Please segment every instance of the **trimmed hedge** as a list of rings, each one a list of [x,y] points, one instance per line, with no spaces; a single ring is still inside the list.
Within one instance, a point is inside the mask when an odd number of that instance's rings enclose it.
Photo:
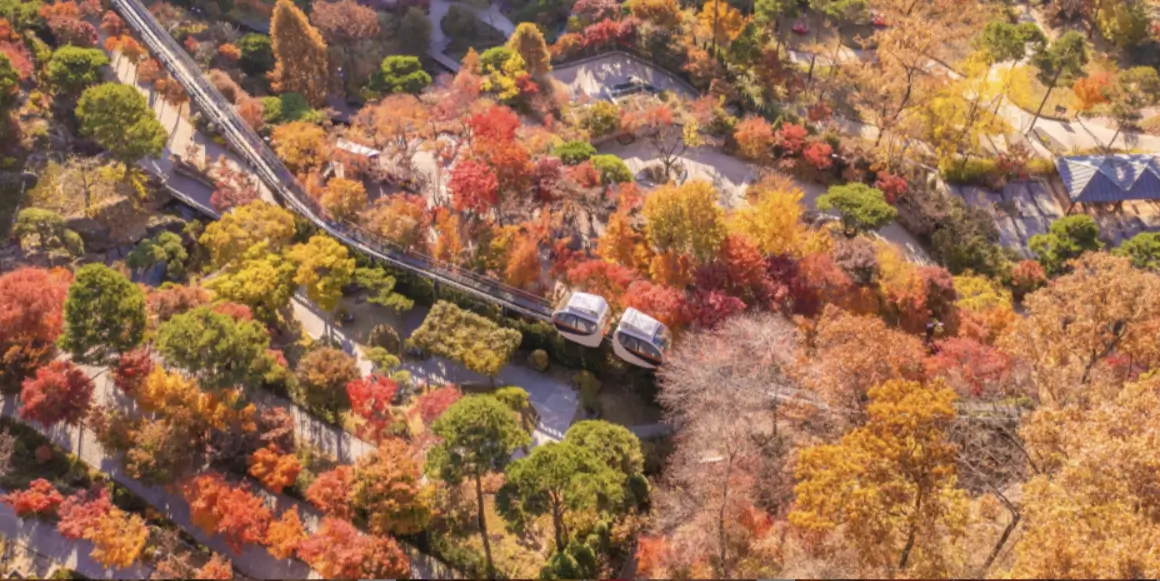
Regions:
[[[588,160],[597,154],[597,150],[589,142],[585,141],[574,140],[566,142],[555,147],[552,153],[561,159],[562,162],[568,165],[576,165]]]

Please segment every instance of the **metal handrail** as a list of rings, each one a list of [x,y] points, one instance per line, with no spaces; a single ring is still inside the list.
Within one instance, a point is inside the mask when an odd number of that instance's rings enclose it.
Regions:
[[[211,120],[237,153],[245,158],[262,180],[292,210],[308,219],[333,237],[391,265],[452,287],[525,316],[544,321],[551,320],[552,305],[543,298],[505,284],[501,281],[440,262],[433,258],[399,246],[356,226],[327,221],[297,179],[256,132],[240,118],[233,107],[201,73],[201,69],[160,25],[139,0],[112,0],[128,24],[137,31],[163,66],[184,86],[190,97]]]

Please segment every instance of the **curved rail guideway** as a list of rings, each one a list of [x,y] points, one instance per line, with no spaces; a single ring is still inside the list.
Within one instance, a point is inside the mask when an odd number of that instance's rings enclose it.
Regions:
[[[288,170],[264,141],[241,119],[232,106],[202,75],[200,69],[139,0],[111,0],[127,24],[135,30],[160,62],[183,86],[191,98],[212,121],[235,151],[244,157],[263,181],[288,207],[311,221],[330,235],[366,254],[393,266],[428,278],[502,307],[512,312],[550,323],[553,309],[550,302],[543,298],[469,271],[452,266],[440,264],[431,257],[401,248],[349,223],[336,223],[325,220],[294,175]]]

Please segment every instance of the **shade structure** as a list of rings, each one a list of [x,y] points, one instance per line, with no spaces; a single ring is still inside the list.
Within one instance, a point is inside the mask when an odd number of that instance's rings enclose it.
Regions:
[[[1056,164],[1061,178],[1072,203],[1115,203],[1132,200],[1160,200],[1160,156],[1143,154],[1057,157]]]

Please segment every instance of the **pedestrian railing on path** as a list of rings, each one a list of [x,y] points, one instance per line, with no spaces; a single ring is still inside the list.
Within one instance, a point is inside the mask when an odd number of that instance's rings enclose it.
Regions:
[[[113,5],[120,11],[124,21],[138,34],[154,56],[185,89],[191,98],[227,141],[234,152],[246,159],[254,171],[283,204],[312,222],[328,234],[368,255],[395,267],[430,279],[499,306],[514,313],[542,321],[550,320],[552,309],[549,302],[540,297],[533,297],[498,280],[457,269],[434,261],[429,257],[372,239],[346,225],[335,223],[325,219],[314,201],[261,137],[241,119],[230,103],[205,79],[200,69],[139,0],[113,0]]]

